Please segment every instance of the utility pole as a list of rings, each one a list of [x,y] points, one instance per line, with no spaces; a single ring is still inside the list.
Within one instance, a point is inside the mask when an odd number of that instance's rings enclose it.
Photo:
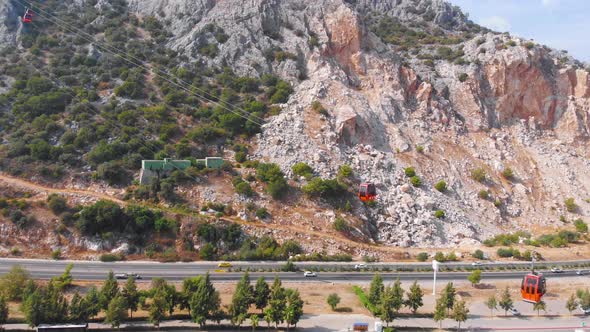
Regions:
[[[433,260],[432,263],[432,267],[434,272],[433,285],[433,291],[432,295],[436,296],[436,280],[437,272],[439,268],[439,262],[435,260]]]

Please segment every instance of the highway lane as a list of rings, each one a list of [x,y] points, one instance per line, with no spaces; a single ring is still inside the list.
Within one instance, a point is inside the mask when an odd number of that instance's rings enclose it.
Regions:
[[[86,280],[93,281],[105,279],[109,271],[117,273],[131,272],[140,274],[145,281],[158,277],[173,281],[178,281],[210,272],[212,280],[223,282],[238,281],[242,273],[225,272],[217,267],[217,262],[177,263],[137,262],[119,262],[109,263],[85,261],[63,261],[12,259],[0,259],[0,274],[6,273],[15,265],[20,265],[29,271],[34,278],[45,279],[61,275],[69,263],[74,264],[72,275],[77,280]],[[367,282],[371,280],[374,272],[317,272],[317,277],[304,277],[302,272],[285,273],[281,272],[251,272],[251,278],[257,278],[262,275],[269,280],[277,275],[285,281],[346,282]],[[432,272],[380,272],[386,281],[398,279],[403,280],[432,280]],[[481,280],[520,280],[526,272],[523,271],[510,271],[488,272],[483,271]],[[285,262],[232,262],[233,268],[267,269],[280,267]],[[470,272],[439,272],[437,278],[442,281],[465,280]],[[343,265],[351,267],[349,263],[337,263],[296,263],[302,270],[314,266],[326,268]],[[564,277],[576,277],[575,270],[571,270],[557,274],[544,272],[548,279]],[[387,263],[392,266],[400,266],[406,268],[427,268],[421,264],[411,264]],[[562,265],[575,265],[570,262]],[[587,274],[579,278],[588,278]],[[375,264],[367,264],[371,267]]]

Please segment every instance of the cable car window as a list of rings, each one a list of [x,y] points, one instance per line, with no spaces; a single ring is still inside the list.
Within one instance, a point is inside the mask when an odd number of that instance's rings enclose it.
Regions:
[[[359,192],[362,197],[363,197],[367,196],[367,192],[366,188],[367,190],[366,186],[361,186]]]
[[[376,189],[375,185],[372,185],[372,184],[368,186],[368,194],[371,195],[376,195]]]

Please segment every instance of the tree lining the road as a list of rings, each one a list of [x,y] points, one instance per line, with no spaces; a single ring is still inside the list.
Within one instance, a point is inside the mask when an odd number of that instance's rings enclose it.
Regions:
[[[236,287],[231,303],[226,312],[222,307],[219,293],[213,285],[208,274],[185,279],[180,291],[160,277],[153,279],[149,289],[139,290],[133,277],[128,278],[124,286],[120,288],[112,270],[108,275],[100,289],[91,286],[85,295],[75,292],[69,301],[66,297],[65,291],[72,281],[69,265],[62,276],[51,279],[48,283],[38,283],[31,279],[27,271],[16,265],[8,275],[16,281],[8,291],[12,300],[22,300],[20,308],[24,315],[26,323],[33,327],[43,324],[72,323],[82,323],[95,320],[100,313],[104,312],[104,323],[109,324],[114,328],[124,323],[140,308],[148,313],[148,320],[157,328],[163,320],[170,319],[176,311],[188,310],[192,321],[199,324],[202,329],[211,321],[219,324],[223,320],[230,320],[235,327],[240,327],[248,318],[252,326],[257,326],[261,319],[267,320],[278,328],[281,324],[286,324],[287,328],[297,325],[303,314],[304,303],[297,289],[285,288],[277,276],[270,287],[262,276],[257,281],[255,286],[251,285],[249,274],[246,272]],[[0,326],[8,320],[7,301],[3,290],[0,294]],[[251,309],[261,310],[261,314],[249,314]]]

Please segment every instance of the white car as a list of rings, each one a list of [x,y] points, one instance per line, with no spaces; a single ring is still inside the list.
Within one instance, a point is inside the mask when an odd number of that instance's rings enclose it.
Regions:
[[[125,280],[131,277],[135,279],[142,279],[141,275],[140,275],[136,273],[117,273],[119,274],[115,274],[115,278],[118,279],[125,279]]]
[[[317,274],[315,272],[309,271],[305,271],[304,273],[304,277],[317,277]]]
[[[585,275],[589,273],[589,271],[587,270],[577,270],[576,273],[578,275]]]
[[[476,262],[471,263],[472,266],[479,266],[483,265],[483,263],[478,261]]]
[[[508,310],[513,316],[520,316],[520,313],[516,308],[512,307]]]
[[[560,267],[552,267],[551,270],[552,273],[561,273],[565,271]]]
[[[366,269],[367,267],[367,265],[363,263],[359,263],[361,264],[356,264],[354,268],[358,270],[362,269]]]
[[[585,315],[590,315],[590,308],[586,309],[585,309],[581,306],[579,306],[580,311]]]

